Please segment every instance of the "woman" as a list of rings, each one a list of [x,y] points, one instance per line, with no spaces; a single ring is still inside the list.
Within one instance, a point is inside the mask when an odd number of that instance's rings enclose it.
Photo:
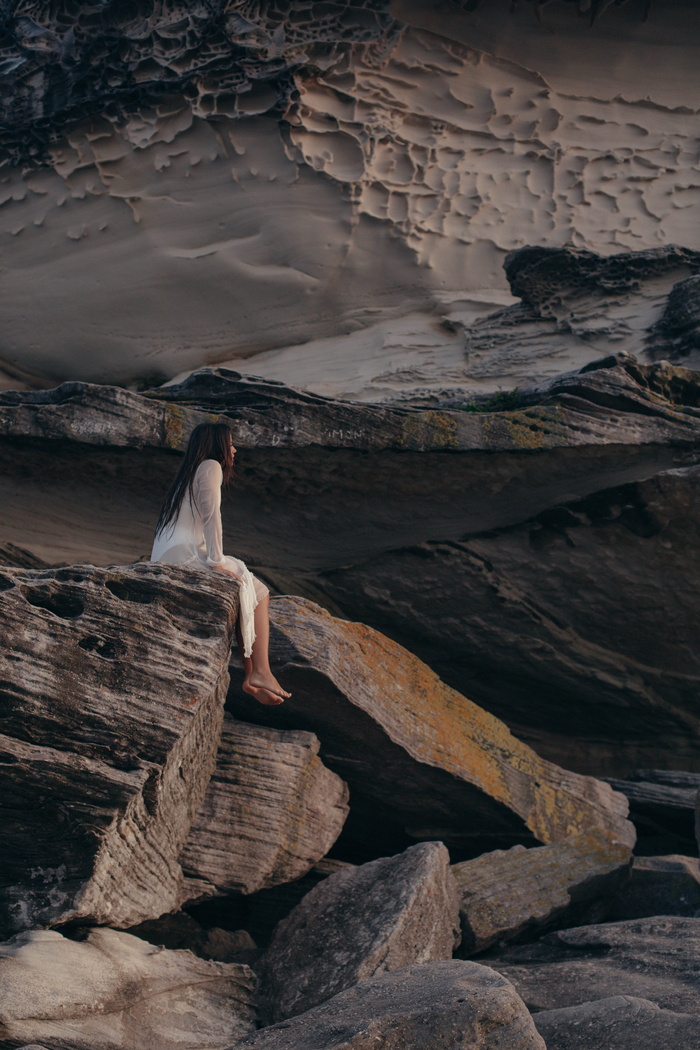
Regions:
[[[196,425],[190,437],[183,461],[163,504],[157,526],[151,560],[160,562],[203,566],[239,580],[240,613],[237,628],[237,637],[244,668],[243,689],[263,705],[278,705],[292,694],[284,691],[271,672],[268,655],[269,631],[269,591],[240,560],[223,554],[220,507],[222,485],[230,480],[236,451],[229,426],[225,423]]]

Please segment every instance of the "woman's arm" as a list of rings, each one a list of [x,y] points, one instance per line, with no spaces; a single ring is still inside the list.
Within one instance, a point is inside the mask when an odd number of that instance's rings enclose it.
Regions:
[[[198,468],[195,481],[195,500],[202,519],[204,536],[207,554],[206,563],[212,568],[239,580],[239,576],[226,566],[223,552],[222,529],[220,508],[221,504],[221,487],[223,475],[221,465],[215,460],[205,460]]]
[[[215,568],[222,567],[224,562],[220,506],[221,500],[222,469],[219,463],[213,460],[205,460],[199,467],[196,474],[194,492],[196,506],[202,519],[207,558],[205,563]]]

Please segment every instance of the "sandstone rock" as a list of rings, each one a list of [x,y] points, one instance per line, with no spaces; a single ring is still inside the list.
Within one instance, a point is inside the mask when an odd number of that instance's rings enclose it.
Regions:
[[[227,667],[237,606],[237,589],[211,573],[178,567],[142,565],[110,569],[82,566],[42,571],[3,569],[0,575],[0,601],[4,631],[0,797],[2,852],[0,879],[0,922],[8,932],[80,919],[123,928],[177,907],[183,886],[179,855],[213,769],[228,677]]]
[[[670,16],[656,3],[645,25],[631,2],[623,15],[605,0],[548,3],[545,20],[556,34],[556,49],[531,14],[545,7],[539,2],[504,17],[499,5],[480,4],[481,11],[428,7],[416,0],[352,0],[331,9],[311,0],[279,8],[198,3],[172,12],[139,0],[110,12],[78,8],[68,29],[54,8],[37,9],[9,0],[2,9],[3,80],[0,104],[5,181],[2,231],[12,245],[5,281],[8,331],[3,352],[9,370],[127,382],[155,369],[162,376],[233,355],[272,355],[281,348],[289,372],[297,358],[310,358],[317,382],[338,389],[338,371],[397,392],[434,385],[478,387],[581,364],[631,331],[642,345],[648,315],[663,297],[641,267],[635,269],[641,289],[632,297],[620,263],[597,311],[587,302],[530,346],[513,329],[506,362],[483,342],[467,356],[457,340],[449,368],[424,349],[419,335],[455,325],[486,299],[508,299],[501,264],[505,253],[530,239],[540,246],[572,242],[606,256],[679,243],[698,249],[698,234],[687,218],[697,201],[692,110],[694,45],[699,25],[695,5],[675,2]],[[381,321],[389,328],[379,364],[373,360],[376,331],[345,356],[335,340]],[[66,275],[81,293],[77,312],[61,287]],[[574,16],[607,11],[594,25]],[[41,310],[32,309],[40,270]],[[116,300],[121,308],[119,330],[112,324]],[[635,308],[638,325],[620,322]],[[357,382],[340,389],[351,397]]]
[[[246,536],[244,552],[254,564],[268,566],[283,587],[306,571],[345,566],[391,549],[434,540],[460,541],[464,535],[523,521],[563,502],[695,460],[700,424],[691,411],[697,399],[690,372],[672,368],[678,390],[674,390],[667,366],[632,367],[626,356],[595,370],[562,378],[554,390],[543,389],[518,411],[473,413],[459,409],[435,411],[364,405],[321,397],[225,369],[203,370],[178,385],[153,390],[147,398],[117,388],[74,382],[46,391],[0,393],[0,470],[7,499],[0,524],[3,538],[52,561],[83,559],[86,548],[98,562],[133,561],[150,550],[154,520],[176,467],[171,452],[182,448],[193,425],[215,415],[230,417],[241,452],[236,495],[236,532],[228,519],[228,544]],[[49,501],[53,507],[52,531],[48,533],[39,510]],[[587,449],[572,472],[572,449]],[[381,457],[358,456],[358,452],[382,452]],[[465,493],[464,470],[471,480]]]
[[[246,966],[205,961],[185,951],[170,951],[156,948],[133,936],[107,929],[93,929],[82,943],[70,940],[55,931],[22,932],[0,946],[0,980],[3,991],[0,1013],[0,1038],[5,1046],[21,1046],[24,1041],[45,1042],[54,1050],[136,1050],[145,1046],[158,1050],[170,1050],[174,1045],[187,1050],[218,1050],[254,1030],[253,975]]]
[[[182,912],[162,916],[158,919],[147,921],[129,929],[127,932],[151,944],[175,950],[188,950],[205,959],[210,959],[221,962],[234,962],[247,961],[239,958],[240,953],[247,953],[256,951],[256,944],[246,930],[227,930],[214,927],[210,929],[203,928],[191,915]]]
[[[631,857],[630,847],[614,842],[599,833],[593,832],[531,850],[518,845],[505,852],[499,850],[451,867],[460,891],[460,915],[462,934],[460,953],[469,956],[494,944],[534,937],[547,928],[575,924],[583,920],[594,921],[605,916],[611,895],[628,880]]]
[[[325,572],[319,601],[333,601],[343,615],[365,622],[397,639],[431,665],[444,680],[498,716],[542,756],[576,771],[617,776],[641,764],[678,766],[700,772],[697,742],[700,726],[694,697],[700,680],[700,650],[695,642],[696,566],[700,512],[700,467],[690,467],[651,473],[645,481],[602,489],[582,500],[565,500],[517,525],[445,541],[437,540],[411,545]],[[690,852],[693,847],[678,840],[653,843],[649,852]],[[612,421],[619,413],[600,407],[600,413]]]
[[[424,664],[394,642],[363,625],[340,621],[312,603],[293,597],[273,601],[271,651],[282,677],[294,695],[294,705],[263,709],[232,692],[229,701],[242,718],[303,727],[317,733],[322,742],[321,758],[350,784],[352,803],[345,839],[376,856],[391,843],[392,848],[402,849],[412,840],[439,839],[473,857],[488,848],[516,843],[548,843],[595,828],[629,844],[634,837],[623,799],[600,782],[565,771],[546,762],[510,734],[505,725],[445,685]]]
[[[419,963],[448,959],[459,942],[458,891],[449,870],[449,853],[441,843],[422,843],[395,857],[385,858],[330,876],[309,893],[277,928],[261,963],[261,1012],[269,1024],[294,1016],[375,975]]]
[[[29,551],[10,543],[2,543],[0,546],[0,565],[18,568],[40,569],[50,567],[47,563],[33,554]]]
[[[431,1050],[546,1050],[526,1010],[510,984],[487,967],[465,961],[445,961],[421,965],[411,965],[389,973],[381,973],[341,992],[328,1001],[298,1016],[264,1029],[236,1044],[243,1050],[372,1050],[380,1045],[385,1050],[402,1050],[409,1047],[419,1047]]]
[[[689,609],[693,608],[699,483],[697,374],[661,363],[645,367],[624,355],[519,392],[520,408],[473,412],[463,399],[449,410],[402,410],[322,398],[224,369],[196,374],[182,384],[151,391],[148,398],[116,389],[73,383],[48,392],[0,395],[0,537],[48,561],[128,562],[148,555],[159,504],[176,470],[176,455],[194,422],[221,414],[232,420],[239,452],[236,487],[224,505],[225,547],[251,564],[275,590],[313,598],[344,617],[360,620],[392,636],[429,663],[448,683],[504,719],[545,757],[576,770],[618,776],[639,765],[677,765],[699,770],[694,699],[700,668]],[[690,852],[678,843],[669,851]]]
[[[607,918],[612,921],[652,917],[658,915],[700,916],[700,861],[696,858],[674,855],[657,857],[634,857],[629,883],[613,897]]]
[[[696,359],[700,348],[700,277],[694,275],[676,283],[669,294],[662,314],[652,329],[647,340],[648,349],[655,357],[676,360]]]
[[[250,893],[281,883],[290,882],[306,874],[331,848],[341,831],[348,812],[346,784],[318,760],[319,740],[311,733],[270,730],[225,717],[215,769],[180,859],[184,872],[192,879],[191,892],[193,896],[207,895],[207,888],[199,885],[201,879],[216,891]]]
[[[628,995],[617,995],[577,1006],[536,1013],[533,1018],[536,1028],[545,1041],[548,1050],[650,1050],[659,1050],[663,1047],[674,1047],[681,1050],[697,1045],[697,1015],[683,1014],[661,1009],[653,1002]]]
[[[633,996],[651,1000],[663,1009],[697,1016],[700,1012],[700,998],[698,994],[698,959],[700,955],[700,918],[660,917],[588,926],[548,934],[537,944],[495,952],[488,956],[488,964],[511,981],[530,1009],[536,1012],[574,1006],[593,1000],[614,996]]]
[[[241,929],[248,931],[256,943],[264,947],[269,943],[275,928],[311,890],[330,875],[338,871],[352,870],[356,865],[335,859],[323,858],[306,875],[291,882],[280,884],[248,895],[232,894],[225,897],[210,897],[203,901],[188,905],[188,912],[208,929],[220,927],[235,931]]]
[[[670,846],[670,851],[684,849],[689,851],[693,849],[695,804],[697,794],[700,789],[700,773],[691,773],[671,770],[636,770],[624,779],[606,778],[613,788],[626,796],[630,804],[630,819],[634,822],[641,840],[646,846],[645,852],[651,852],[651,846]]]

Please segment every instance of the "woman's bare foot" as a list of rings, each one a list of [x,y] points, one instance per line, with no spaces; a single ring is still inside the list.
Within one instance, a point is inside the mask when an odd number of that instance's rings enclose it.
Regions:
[[[268,706],[279,705],[292,694],[284,690],[272,674],[257,674],[253,673],[243,682],[242,689],[261,703]]]
[[[284,703],[284,698],[268,690],[259,688],[248,684],[243,684],[242,689],[260,703],[267,706],[276,706]]]

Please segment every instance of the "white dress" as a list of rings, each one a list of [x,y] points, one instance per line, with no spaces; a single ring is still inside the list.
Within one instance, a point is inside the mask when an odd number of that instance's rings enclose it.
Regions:
[[[224,555],[222,544],[221,503],[222,467],[216,460],[209,459],[202,461],[195,474],[192,490],[194,505],[190,500],[188,491],[184,496],[177,518],[155,537],[150,561],[201,566],[215,570],[222,566],[236,574],[241,581],[240,596],[240,625],[245,657],[250,657],[255,639],[254,610],[259,601],[268,593],[267,588],[249,572],[244,562],[236,558]]]

